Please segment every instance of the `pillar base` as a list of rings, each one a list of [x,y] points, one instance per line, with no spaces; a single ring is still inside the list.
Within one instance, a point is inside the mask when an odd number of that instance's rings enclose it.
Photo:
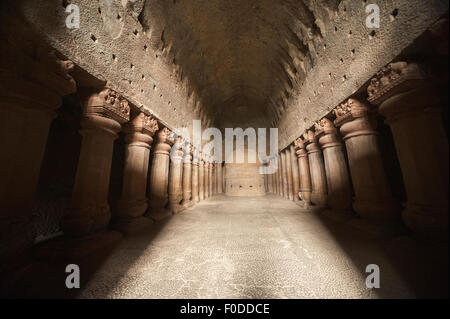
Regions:
[[[344,222],[349,220],[355,217],[355,213],[350,210],[340,210],[329,208],[328,208],[323,211],[322,210],[322,215],[336,222]]]
[[[363,219],[361,218],[351,219],[351,220],[347,222],[348,225],[358,230],[371,237],[376,238],[385,239],[395,237],[407,233],[407,229],[399,222],[383,222]]]
[[[33,254],[35,258],[48,261],[55,262],[67,261],[72,263],[78,260],[81,260],[113,248],[120,240],[123,236],[120,232],[114,231],[104,231],[94,234],[79,238],[63,236],[47,242],[43,243],[35,248]]]
[[[309,209],[312,204],[310,202],[302,200],[298,200],[300,201],[296,202],[297,205],[305,209]]]
[[[408,204],[404,211],[402,213],[402,218],[406,225],[420,237],[442,241],[448,241],[449,221],[448,208],[436,206],[434,207]]]
[[[166,218],[171,216],[172,214],[171,210],[167,208],[163,208],[155,210],[150,209],[146,216],[150,218],[154,221],[158,221]]]
[[[316,193],[312,192],[310,197],[311,203],[315,204],[313,205],[323,206],[327,204],[327,194],[321,193]]]
[[[182,205],[185,209],[192,207],[195,205],[195,201],[193,200],[188,200],[190,201],[183,202]]]
[[[186,209],[186,207],[185,207],[181,204],[177,204],[175,205],[171,205],[170,208],[172,214],[176,214],[180,213]]]
[[[119,219],[113,222],[113,224],[112,228],[126,235],[134,234],[142,232],[151,228],[153,223],[154,223],[152,219],[145,217],[140,217],[125,219]]]

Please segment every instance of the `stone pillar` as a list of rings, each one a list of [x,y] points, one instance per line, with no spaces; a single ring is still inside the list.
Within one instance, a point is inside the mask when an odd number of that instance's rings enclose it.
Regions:
[[[80,125],[80,134],[83,136],[70,209],[63,217],[61,224],[61,229],[64,233],[63,237],[48,242],[38,247],[35,252],[35,256],[39,258],[76,261],[103,250],[117,242],[123,236],[118,232],[106,230],[111,218],[108,196],[114,141],[118,136],[122,123],[128,122],[130,109],[128,102],[115,92],[107,88],[98,93],[89,94],[87,98],[82,98],[83,104],[83,115]]]
[[[208,192],[210,198],[211,197],[215,194],[213,192],[214,176],[214,172],[213,174],[214,168],[214,163],[212,157],[209,157],[209,184],[208,182],[209,190]]]
[[[223,169],[222,162],[218,162],[220,163],[217,163],[217,178],[218,176],[217,183],[217,193],[222,194],[223,192]]]
[[[54,53],[38,48],[34,57],[30,56],[26,49],[12,48],[10,40],[2,37],[11,37],[12,41],[21,40],[14,38],[14,33],[8,35],[0,34],[1,43],[0,50],[0,164],[0,272],[18,267],[29,257],[35,236],[31,212],[40,170],[51,122],[56,116],[55,110],[61,106],[63,96],[76,92],[76,85],[69,73],[73,68],[73,62],[60,60]],[[23,41],[27,46],[31,46],[30,42]]]
[[[203,157],[204,155],[204,197],[205,199],[209,198],[209,161],[208,157],[204,154]]]
[[[358,227],[375,235],[389,236],[399,232],[400,206],[398,202],[392,197],[391,191],[383,164],[378,144],[378,134],[375,129],[376,123],[373,112],[365,105],[354,99],[350,99],[333,110],[336,116],[335,125],[339,127],[345,141],[348,156],[349,166],[355,194],[353,208],[363,220],[354,221],[353,225]]]
[[[282,183],[283,197],[287,199],[289,199],[288,188],[288,178],[286,162],[286,155],[285,151],[282,151],[281,154],[281,167],[282,179]]]
[[[121,198],[116,204],[113,211],[114,215],[114,228],[124,233],[133,233],[152,224],[152,220],[143,216],[148,207],[148,200],[146,192],[148,176],[148,171],[150,152],[154,134],[158,129],[158,124],[154,117],[141,113],[130,122],[125,125],[123,129],[125,136],[126,147],[125,152],[124,175]]]
[[[402,217],[407,226],[414,232],[422,237],[441,240],[448,240],[448,228],[449,220],[448,216],[449,168],[448,139],[443,124],[439,108],[440,104],[439,94],[433,87],[418,65],[399,62],[388,65],[372,80],[368,90],[370,103],[379,105],[379,112],[387,118],[386,123],[390,125],[393,135],[405,185],[408,200],[406,207],[402,213]]]
[[[328,193],[327,200],[329,209],[324,211],[325,215],[337,221],[345,221],[353,217],[352,206],[352,191],[345,153],[343,144],[337,130],[329,119],[324,118],[315,125],[316,136],[322,148],[324,160]]]
[[[192,200],[192,162],[191,164],[192,158],[192,147],[190,144],[186,144],[184,149],[183,166],[182,186],[183,188],[183,200],[182,205],[186,208],[191,207],[194,203]]]
[[[170,155],[171,146],[174,144],[173,133],[167,128],[165,127],[156,133],[156,138],[150,175],[149,184],[149,203],[150,207],[148,216],[155,220],[160,220],[170,215],[170,211],[166,207],[168,203],[168,185],[169,177]]]
[[[293,198],[294,202],[298,202],[299,200],[300,181],[299,180],[299,169],[298,162],[295,150],[295,146],[291,144],[290,149],[290,154],[292,173],[292,179],[293,177],[292,186]]]
[[[82,237],[106,229],[111,217],[110,210],[107,200],[114,142],[121,128],[121,124],[129,120],[130,109],[127,101],[111,89],[105,89],[98,93],[92,94],[86,100],[83,106],[83,115],[80,126],[80,133],[83,137],[81,149],[72,197],[72,203],[70,211],[64,216],[61,225],[63,232],[70,237]]]
[[[315,136],[313,132],[309,130],[305,135],[306,143],[306,147],[308,155],[312,189],[311,196],[311,203],[315,205],[321,206],[325,206],[327,203],[327,187],[325,170],[322,153],[319,145]]]
[[[311,185],[311,181],[309,163],[308,156],[305,144],[302,138],[298,138],[294,143],[297,150],[296,152],[298,159],[299,174],[300,184],[299,194],[300,200],[298,204],[299,205],[305,208],[309,208],[311,204],[311,194],[312,190]]]
[[[274,194],[278,194],[278,162],[276,162],[276,170],[274,174],[273,173],[272,178],[273,184]]]
[[[178,137],[171,151],[170,158],[169,181],[169,188],[168,192],[169,200],[169,206],[172,213],[175,214],[180,212],[185,209],[181,204],[183,197],[183,188],[182,184],[183,178],[183,153],[182,149],[183,143],[183,139],[180,137]]]
[[[279,192],[278,192],[281,197],[285,196],[284,195],[283,190],[283,175],[282,164],[281,151],[278,155],[278,184]]]
[[[194,149],[193,153],[192,170],[192,200],[196,203],[200,201],[199,192],[199,153],[197,149]]]
[[[268,193],[273,193],[273,187],[272,180],[273,182],[272,178],[273,176],[272,174],[268,174],[266,175],[267,177],[267,189]],[[270,166],[270,163],[269,164]]]
[[[198,178],[199,190],[199,198],[200,200],[204,200],[205,198],[205,186],[204,188],[205,182],[205,163],[203,157],[203,156],[200,152],[199,155],[199,174]]]
[[[285,151],[285,156],[287,181],[288,189],[287,188],[288,195],[287,193],[288,197],[286,197],[290,200],[294,200],[293,195],[293,181],[291,157],[290,148],[288,147]]]

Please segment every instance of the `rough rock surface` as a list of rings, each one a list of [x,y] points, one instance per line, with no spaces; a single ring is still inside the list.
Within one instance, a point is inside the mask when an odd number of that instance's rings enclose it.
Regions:
[[[252,126],[270,126],[279,127],[280,150],[289,144],[316,120],[325,115],[340,102],[363,86],[378,70],[395,57],[448,9],[448,1],[440,0],[377,1],[381,17],[379,29],[367,29],[365,22],[367,1],[333,0],[282,0],[222,1],[218,0],[184,1],[149,0],[143,1],[119,0],[76,0],[81,10],[81,29],[65,28],[65,7],[73,1],[44,0],[28,1],[14,1],[24,19],[33,28],[45,35],[47,41],[79,66],[127,97],[135,105],[149,110],[170,127],[192,126],[192,119],[202,119],[205,126],[212,124],[221,127]]]

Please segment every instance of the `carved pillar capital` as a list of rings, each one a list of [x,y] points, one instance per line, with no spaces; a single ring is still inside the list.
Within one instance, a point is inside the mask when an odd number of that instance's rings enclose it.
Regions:
[[[83,114],[85,117],[94,116],[99,116],[112,119],[121,124],[128,122],[130,118],[130,107],[128,101],[115,91],[108,88],[104,88],[103,90],[97,93],[91,94],[87,97],[83,104]]]
[[[158,124],[156,120],[150,115],[146,115],[145,113],[141,112],[131,121],[124,125],[123,130],[125,134],[125,142],[128,144],[150,148],[153,141],[153,137],[155,133],[158,129]]]
[[[333,111],[336,116],[334,123],[336,127],[340,127],[340,130],[345,139],[355,135],[379,134],[376,131],[375,110],[353,98],[349,98],[347,101],[341,104],[333,110]]]
[[[155,147],[154,154],[160,154],[169,155],[170,153],[171,146],[174,144],[174,140],[172,139],[173,135],[173,133],[166,127],[161,128],[156,134],[156,143]]]
[[[440,100],[437,90],[430,82],[430,76],[427,75],[418,64],[402,62],[399,62],[390,64],[377,73],[377,75],[372,79],[367,91],[369,95],[368,101],[372,104],[379,106],[378,112],[386,117],[388,123],[406,117],[417,116],[422,115],[423,110],[439,106]]]
[[[385,100],[395,95],[409,91],[425,84],[426,77],[425,73],[418,64],[399,61],[401,62],[390,63],[379,71],[371,80],[367,90],[368,94],[368,100],[371,104],[378,105],[382,103]]]
[[[338,130],[334,125],[332,121],[327,118],[323,118],[315,123],[315,135],[319,140],[319,142],[323,149],[330,147],[334,147],[343,145],[338,134]]]
[[[305,139],[306,151],[307,149],[308,154],[318,152],[320,151],[320,147],[319,147],[317,139],[315,133],[311,130],[307,130],[304,135]]]
[[[184,146],[184,150],[183,161],[185,163],[191,163],[192,159],[193,150],[193,146],[191,144],[187,144]]]
[[[296,151],[297,156],[298,158],[305,157],[307,156],[306,147],[306,146],[303,139],[300,136],[299,138],[295,140],[294,144]]]
[[[42,109],[44,111],[52,111],[58,108],[61,103],[61,97],[73,93],[77,90],[75,81],[70,74],[74,67],[73,61],[65,60],[57,56],[54,50],[31,44],[16,45],[18,43],[9,43],[6,39],[6,43],[2,43],[0,50],[0,103],[7,105],[7,103],[26,108]]]

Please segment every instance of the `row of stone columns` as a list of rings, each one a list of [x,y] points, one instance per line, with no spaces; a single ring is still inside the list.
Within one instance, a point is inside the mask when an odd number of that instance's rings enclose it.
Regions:
[[[368,88],[368,101],[374,106],[369,106],[353,98],[349,99],[334,109],[335,119],[323,118],[315,124],[314,130],[308,130],[290,146],[278,154],[279,169],[269,178],[269,191],[295,201],[304,208],[316,207],[323,209],[324,214],[338,221],[351,220],[351,224],[379,235],[391,236],[403,231],[402,218],[405,225],[418,236],[441,240],[446,239],[448,235],[448,142],[439,109],[439,93],[435,91],[418,65],[399,62],[390,64],[379,72],[372,80]],[[401,206],[398,200],[393,197],[379,147],[379,141],[375,117],[377,112],[387,118],[386,122],[391,128],[407,193],[407,204],[401,215]],[[296,149],[297,162],[292,156]]]
[[[82,107],[82,118],[80,124],[82,142],[70,207],[61,220],[61,229],[64,234],[63,239],[48,242],[36,251],[37,256],[56,258],[63,256],[85,255],[114,242],[121,237],[119,232],[109,231],[108,227],[124,233],[135,232],[172,213],[177,213],[199,201],[222,191],[221,163],[214,163],[211,157],[199,153],[180,139],[174,140],[171,131],[165,127],[160,129],[156,119],[140,111],[130,120],[131,110],[127,100],[111,89],[105,88],[96,92],[79,90]],[[11,46],[5,45],[1,50],[0,102],[1,122],[0,147],[4,150],[1,157],[0,206],[0,272],[8,265],[13,267],[29,255],[35,237],[31,213],[41,165],[51,122],[55,117],[55,110],[61,105],[62,97],[76,91],[76,83],[69,73],[73,68],[73,63],[61,60],[53,52],[38,48],[35,57],[31,58],[16,48],[10,53]],[[125,152],[123,180],[121,197],[109,204],[108,197],[114,142],[121,130],[124,134]],[[150,173],[148,169],[152,147],[153,155]]]

